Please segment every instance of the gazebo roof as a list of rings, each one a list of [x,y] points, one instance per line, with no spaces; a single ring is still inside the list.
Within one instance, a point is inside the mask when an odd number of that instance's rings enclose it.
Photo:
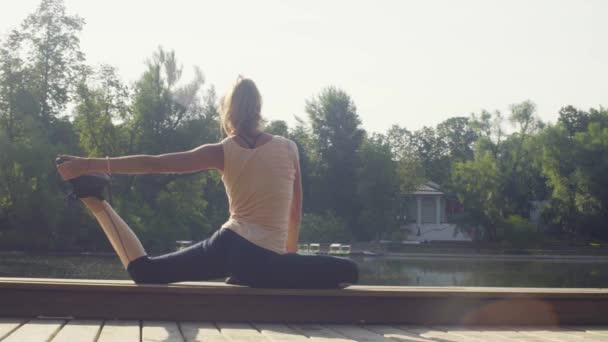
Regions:
[[[444,192],[440,191],[439,186],[437,183],[430,181],[425,182],[427,183],[422,184],[411,194],[416,195],[444,195]]]

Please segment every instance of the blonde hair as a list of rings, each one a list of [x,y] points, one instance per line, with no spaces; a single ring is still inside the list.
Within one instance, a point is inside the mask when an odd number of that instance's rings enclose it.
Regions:
[[[254,82],[250,79],[239,76],[233,88],[225,95],[221,101],[220,111],[221,127],[227,135],[235,135],[241,133],[247,133],[259,128],[261,120],[261,111],[262,101],[261,96]]]

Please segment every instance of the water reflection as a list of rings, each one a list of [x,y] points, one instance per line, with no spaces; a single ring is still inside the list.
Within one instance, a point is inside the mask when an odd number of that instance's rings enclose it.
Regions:
[[[360,266],[360,283],[367,285],[448,286],[485,286],[508,287],[605,287],[608,283],[608,262],[599,262],[591,260],[502,260],[459,258],[381,258],[377,257],[369,258],[357,257],[353,258]],[[122,267],[117,257],[85,256],[36,256],[17,254],[0,255],[0,277],[35,277],[89,279],[130,279]]]
[[[482,286],[505,287],[605,287],[608,283],[608,262],[602,262],[571,260],[497,260],[462,258],[414,258],[410,259],[398,258],[361,258],[355,260],[359,263],[361,270],[361,282],[365,284],[386,285],[431,286]]]

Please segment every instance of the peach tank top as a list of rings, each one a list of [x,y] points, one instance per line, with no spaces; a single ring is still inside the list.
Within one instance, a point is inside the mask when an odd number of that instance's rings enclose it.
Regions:
[[[232,230],[249,241],[259,246],[280,254],[286,253],[286,245],[289,216],[293,194],[293,185],[296,171],[295,166],[298,161],[297,148],[294,142],[279,136],[274,136],[271,140],[253,149],[242,147],[235,142],[233,137],[228,137],[222,141],[224,156],[224,168],[222,178],[229,201],[230,219],[221,227]]]

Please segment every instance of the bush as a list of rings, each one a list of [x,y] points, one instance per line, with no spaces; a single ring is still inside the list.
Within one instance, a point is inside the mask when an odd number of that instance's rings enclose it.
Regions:
[[[498,229],[499,238],[500,238],[508,245],[512,247],[527,248],[537,246],[542,239],[542,234],[538,232],[536,226],[531,223],[526,219],[518,215],[510,215],[499,224]]]
[[[348,242],[352,240],[352,235],[347,229],[345,221],[330,211],[320,214],[316,214],[308,213],[303,215],[300,233],[300,241],[307,243],[314,242],[326,243],[337,242]]]

